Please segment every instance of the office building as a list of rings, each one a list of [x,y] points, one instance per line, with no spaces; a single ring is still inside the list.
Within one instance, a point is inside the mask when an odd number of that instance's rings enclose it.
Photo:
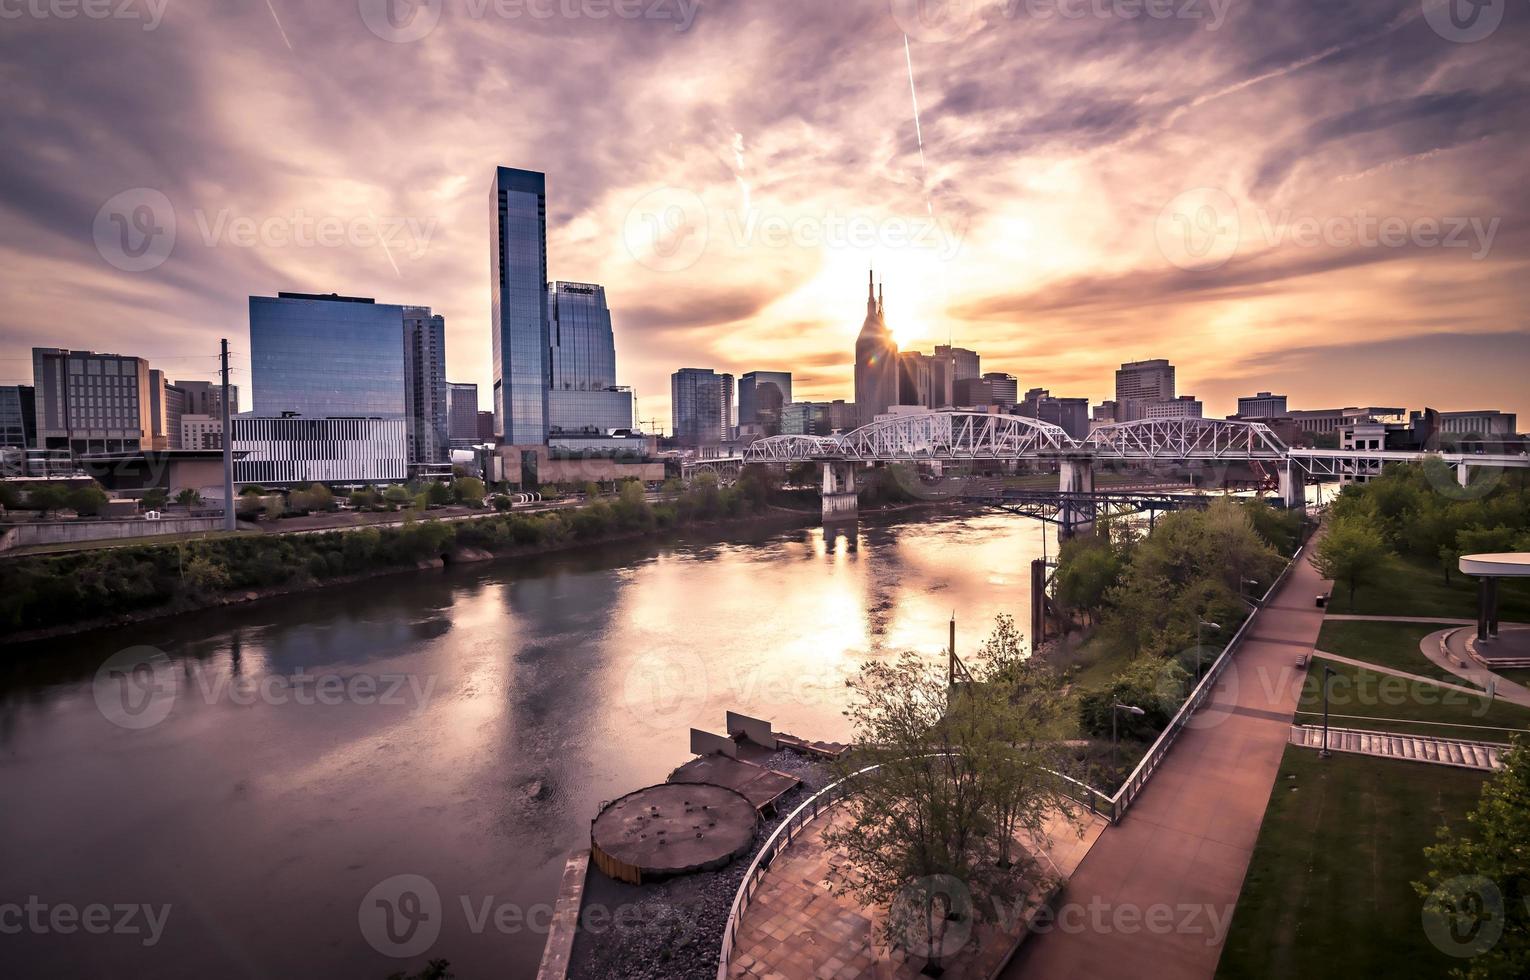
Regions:
[[[280,487],[320,482],[345,486],[401,482],[409,477],[410,420],[401,415],[388,418],[236,417],[232,419],[235,484]],[[260,398],[260,384],[256,381],[256,396]]]
[[[499,166],[491,187],[491,326],[494,388],[493,397],[496,436],[504,445],[545,446],[550,425],[548,396],[551,389],[551,346],[549,334],[545,174]]]
[[[315,418],[338,417],[408,417],[410,400],[403,326],[404,308],[364,298],[282,292],[275,298],[250,296],[250,354],[253,386],[253,416],[272,418],[290,414]]]
[[[1085,398],[1056,398],[1046,389],[1031,389],[1014,409],[1015,414],[1059,426],[1073,438],[1080,439],[1087,437],[1090,427],[1089,401]]]
[[[672,417],[674,437],[679,444],[688,448],[713,446],[731,439],[734,422],[734,377],[730,374],[717,374],[711,369],[684,368],[672,375]]]
[[[1172,400],[1142,403],[1138,406],[1141,412],[1140,418],[1153,419],[1203,418],[1203,403],[1191,395],[1184,395]]]
[[[785,406],[792,403],[792,375],[788,372],[753,371],[742,375],[738,384],[738,422],[741,428],[745,426],[758,426],[762,435],[770,436],[783,433],[783,413]]]
[[[447,381],[445,375],[445,319],[425,307],[404,307],[402,313],[405,349],[405,365],[411,422],[411,461],[417,464],[441,464],[450,462],[450,422]]]
[[[868,280],[867,314],[855,346],[855,401],[860,425],[869,424],[900,400],[900,377],[898,347],[886,324],[883,302],[878,296],[873,275]]]
[[[954,405],[965,408],[984,408],[996,405],[992,383],[980,377],[978,378],[968,378],[957,381],[954,386]]]
[[[995,404],[1008,408],[1013,406],[1019,402],[1018,379],[1010,374],[991,372],[983,375],[982,380],[987,383],[991,398],[990,404]]]
[[[448,383],[447,390],[448,397],[449,439],[452,448],[469,448],[480,443],[478,397],[478,385],[469,383]],[[492,422],[490,434],[492,438]]]
[[[1176,397],[1175,369],[1166,358],[1124,363],[1116,373],[1115,400],[1118,407],[1118,421],[1132,421],[1148,417],[1145,406],[1154,403],[1174,401]]]
[[[784,406],[781,417],[781,435],[801,435],[824,436],[830,435],[834,430],[832,423],[831,410],[829,403],[797,402]]]
[[[1513,437],[1517,434],[1517,414],[1494,411],[1481,411],[1434,412],[1434,418],[1438,421],[1435,431],[1444,436],[1479,438]],[[1414,411],[1410,417],[1410,423],[1416,428],[1424,421],[1429,410],[1422,412]]]
[[[1106,400],[1093,408],[1092,415],[1093,428],[1103,425],[1115,424],[1119,419],[1119,407],[1116,401]]]
[[[136,357],[59,349],[33,348],[33,368],[38,449],[68,451],[74,455],[134,452],[152,448],[154,427],[148,361]]]
[[[619,430],[630,430],[633,424],[634,402],[631,390],[617,386],[614,330],[604,288],[595,284],[558,281],[546,287],[551,347],[550,388],[547,405],[549,434],[603,436]]]
[[[181,407],[184,414],[204,415],[217,418],[222,416],[222,386],[219,382],[197,381],[177,381],[169,383],[181,392],[185,402]],[[230,385],[230,402],[229,411],[231,415],[239,413],[239,389],[237,385]]]
[[[31,386],[0,386],[0,448],[27,450],[35,447],[37,438],[37,423],[35,389]]]
[[[480,444],[492,444],[495,440],[496,419],[493,411],[479,411],[477,418],[477,436]]]
[[[940,345],[935,348],[935,355],[940,358],[948,358],[954,362],[955,368],[953,382],[980,378],[982,374],[980,364],[980,355],[976,352],[967,349],[946,345]]]
[[[205,415],[181,415],[177,444],[174,448],[182,450],[202,451],[222,448],[223,423],[221,417],[213,417]]]
[[[1284,395],[1278,395],[1267,392],[1260,392],[1254,396],[1238,398],[1238,417],[1246,419],[1270,418],[1288,415],[1288,398]]]
[[[857,427],[858,413],[856,405],[841,399],[828,402],[830,427],[833,432],[848,432]]]
[[[1317,435],[1337,434],[1341,427],[1358,423],[1375,422],[1402,424],[1407,422],[1407,409],[1399,407],[1351,407],[1346,408],[1315,410],[1296,410],[1289,413],[1296,427],[1300,431]]]

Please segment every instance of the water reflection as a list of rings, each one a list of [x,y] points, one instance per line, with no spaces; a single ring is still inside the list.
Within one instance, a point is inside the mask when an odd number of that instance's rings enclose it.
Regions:
[[[826,739],[847,737],[845,680],[867,659],[915,648],[937,660],[953,610],[968,650],[1000,611],[1025,621],[1031,560],[1044,548],[1040,524],[1002,515],[861,522],[857,527],[750,533],[722,541],[646,543],[400,576],[8,650],[0,691],[0,773],[7,791],[0,812],[0,898],[35,895],[51,902],[171,903],[165,937],[149,948],[137,937],[24,933],[4,939],[5,960],[23,975],[173,977],[303,975],[382,977],[404,965],[369,947],[356,922],[361,897],[392,875],[424,874],[445,902],[441,934],[430,954],[450,958],[458,975],[527,975],[537,963],[544,937],[535,931],[474,930],[461,907],[488,899],[527,907],[552,900],[565,853],[587,840],[588,822],[602,801],[663,777],[686,757],[689,726],[717,730],[729,708],[772,719],[783,729]],[[92,681],[107,656],[138,644],[163,649],[175,666],[174,704],[163,722],[140,732],[114,726],[98,709]],[[324,684],[346,693],[337,704],[299,695]],[[397,699],[378,696],[395,682]]]

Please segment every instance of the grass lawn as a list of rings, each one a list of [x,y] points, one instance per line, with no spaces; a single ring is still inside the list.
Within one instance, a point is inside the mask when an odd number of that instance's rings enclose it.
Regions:
[[[1522,668],[1518,669],[1506,669],[1494,671],[1499,675],[1509,680],[1526,686],[1530,686],[1530,668]]]
[[[1505,742],[1516,732],[1530,732],[1530,708],[1444,689],[1432,683],[1412,681],[1314,657],[1309,667],[1296,717],[1297,723],[1320,724],[1322,711],[1321,680],[1324,667],[1331,666],[1337,674],[1331,681],[1330,724],[1336,727]]]
[[[1477,612],[1477,579],[1456,574],[1452,575],[1452,583],[1447,587],[1439,563],[1422,563],[1396,556],[1388,560],[1375,584],[1357,590],[1354,603],[1350,602],[1347,590],[1341,585],[1335,587],[1328,609],[1330,613],[1402,616],[1436,616],[1455,619],[1475,619]],[[1503,620],[1509,622],[1530,622],[1530,581],[1503,580],[1500,586],[1500,613]]]
[[[1324,623],[1316,649],[1386,667],[1463,686],[1474,686],[1468,681],[1434,664],[1420,651],[1420,640],[1443,627],[1433,624],[1399,623],[1329,620]]]
[[[1221,978],[1389,977],[1441,977],[1460,962],[1443,955],[1429,942],[1421,927],[1422,902],[1409,884],[1426,876],[1423,847],[1435,843],[1435,829],[1445,822],[1458,827],[1478,799],[1486,775],[1469,770],[1343,754],[1322,761],[1314,750],[1287,746],[1216,975]]]

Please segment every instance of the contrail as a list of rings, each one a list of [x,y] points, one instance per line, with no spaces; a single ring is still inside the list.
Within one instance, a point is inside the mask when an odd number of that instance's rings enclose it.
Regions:
[[[282,26],[271,0],[265,0],[267,6],[282,38],[284,42],[290,51],[294,50]]]
[[[922,183],[927,181],[927,169],[923,144],[921,123],[908,37],[905,32],[904,37],[906,62],[910,86],[917,140],[921,165],[921,171]],[[927,209],[932,216],[933,210],[927,196]]]
[[[402,277],[401,273],[388,247],[386,240],[386,236],[382,229],[374,210],[369,208],[369,213],[378,232],[378,240],[384,251],[397,276]]]

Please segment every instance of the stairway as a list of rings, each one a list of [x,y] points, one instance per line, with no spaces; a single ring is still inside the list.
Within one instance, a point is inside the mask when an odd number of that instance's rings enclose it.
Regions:
[[[1396,733],[1365,731],[1330,727],[1328,731],[1328,746],[1330,750],[1492,771],[1502,769],[1501,755],[1510,747],[1506,744],[1449,739]],[[1294,744],[1321,750],[1323,742],[1323,729],[1319,726],[1292,725],[1290,741]]]

